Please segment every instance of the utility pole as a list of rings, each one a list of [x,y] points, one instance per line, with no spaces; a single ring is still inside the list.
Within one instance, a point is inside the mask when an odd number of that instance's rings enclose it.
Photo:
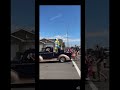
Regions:
[[[68,29],[67,32],[67,37],[66,35],[67,41],[67,48],[68,46]]]
[[[67,30],[67,47],[69,47],[68,35],[68,27]]]

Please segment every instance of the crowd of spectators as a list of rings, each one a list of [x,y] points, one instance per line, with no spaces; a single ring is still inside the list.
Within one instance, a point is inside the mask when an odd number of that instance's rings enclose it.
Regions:
[[[71,53],[73,61],[74,60],[78,60],[77,57],[80,56],[81,50],[81,48],[77,46],[74,47],[66,48],[65,52]]]
[[[85,53],[85,74],[86,80],[91,79],[97,81],[101,81],[102,76],[106,82],[107,78],[107,77],[103,72],[106,67],[106,60],[108,59],[109,55],[105,52],[108,50],[104,48],[97,45],[94,49],[87,49]]]

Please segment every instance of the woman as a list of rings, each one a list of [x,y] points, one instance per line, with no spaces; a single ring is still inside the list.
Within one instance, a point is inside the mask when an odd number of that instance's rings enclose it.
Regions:
[[[73,50],[72,55],[72,59],[76,60],[76,58],[77,54],[75,50]]]
[[[73,49],[72,55],[72,59],[76,60],[75,59],[75,51]]]

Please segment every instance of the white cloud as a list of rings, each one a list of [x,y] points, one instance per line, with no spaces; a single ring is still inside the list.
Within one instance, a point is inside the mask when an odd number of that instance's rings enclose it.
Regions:
[[[51,18],[50,17],[50,21],[52,21],[58,18],[62,17],[62,14],[59,14],[55,16]]]
[[[79,39],[81,38],[68,38],[68,40],[69,44],[73,46],[77,44],[80,45],[81,40]],[[67,44],[67,40],[66,35],[55,35],[57,36],[49,37],[45,37],[45,38],[50,39],[56,39],[54,38],[62,39],[65,43],[66,44]],[[43,37],[41,35],[40,39],[44,38]],[[70,36],[69,35],[69,37],[70,37]]]
[[[70,42],[80,42],[80,38],[78,39],[69,39]]]
[[[40,35],[39,39],[43,39],[42,35],[41,37]]]

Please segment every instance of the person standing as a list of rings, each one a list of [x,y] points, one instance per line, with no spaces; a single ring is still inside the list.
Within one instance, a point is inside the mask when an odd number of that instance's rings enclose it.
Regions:
[[[76,59],[76,53],[74,49],[72,53],[72,57],[75,61]]]
[[[60,47],[60,43],[58,39],[56,37],[55,42],[55,52],[58,52],[58,50]]]
[[[98,81],[101,81],[101,75],[105,80],[106,82],[107,78],[105,74],[101,72],[104,70],[103,64],[104,56],[104,55],[102,47],[100,50],[99,48],[99,52],[97,56],[98,56],[97,59],[97,63],[96,61],[97,65],[97,71],[98,77]]]

